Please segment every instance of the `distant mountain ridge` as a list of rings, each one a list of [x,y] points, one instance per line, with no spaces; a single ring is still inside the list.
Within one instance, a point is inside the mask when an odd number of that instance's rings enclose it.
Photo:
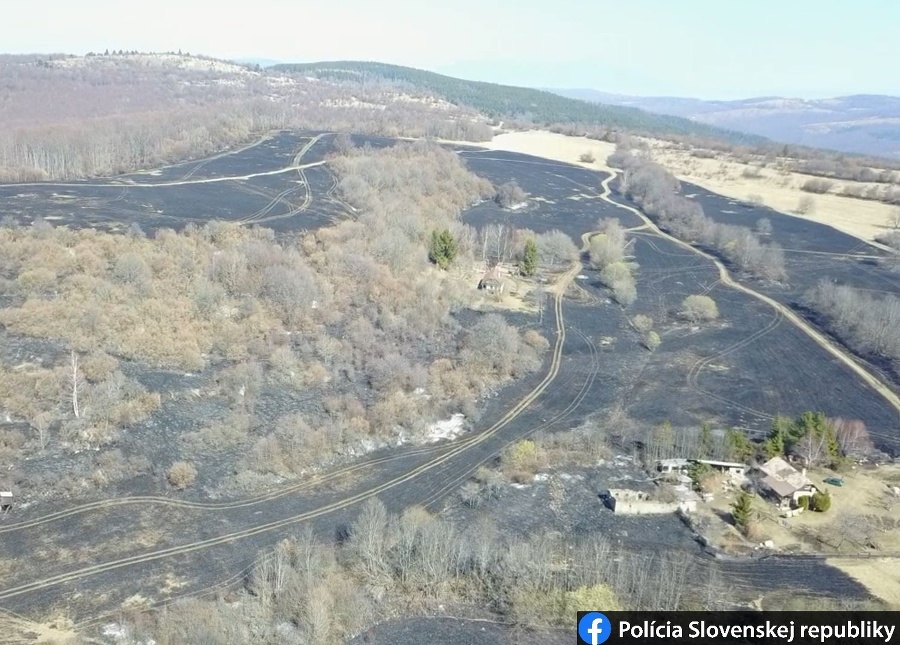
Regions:
[[[676,116],[656,114],[635,107],[620,105],[603,105],[537,89],[466,80],[409,67],[364,61],[331,61],[297,64],[282,64],[271,67],[272,71],[301,74],[311,77],[343,81],[361,79],[386,81],[404,84],[433,94],[451,103],[472,108],[492,118],[530,120],[542,124],[565,123],[579,123],[658,135],[691,135],[756,145],[766,140],[762,137],[740,133]]]
[[[612,94],[590,89],[552,89],[559,95],[602,104],[638,108],[653,112],[687,118],[696,122],[758,135],[778,141],[840,151],[896,158],[900,157],[900,97],[861,94],[824,99],[802,99],[771,96],[725,101],[707,100],[677,97],[640,97]]]

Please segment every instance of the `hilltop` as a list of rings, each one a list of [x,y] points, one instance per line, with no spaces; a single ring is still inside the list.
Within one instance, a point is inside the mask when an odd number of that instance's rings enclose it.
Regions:
[[[388,136],[427,137],[474,141],[489,140],[494,132],[478,112],[433,99],[433,94],[381,82],[363,83],[329,82],[181,52],[147,53],[125,51],[82,56],[54,55],[0,56],[0,122],[5,127],[0,139],[0,182],[106,176],[204,156],[257,139],[261,133],[284,129],[303,128]]]
[[[396,83],[418,91],[431,93],[455,105],[472,108],[493,119],[522,121],[542,125],[573,123],[605,127],[611,130],[624,130],[660,136],[689,135],[746,144],[763,143],[763,137],[743,134],[678,117],[654,114],[638,108],[598,104],[560,96],[551,92],[529,88],[466,80],[413,68],[374,62],[352,61],[335,61],[274,65],[271,70],[327,80],[365,82],[378,81]]]

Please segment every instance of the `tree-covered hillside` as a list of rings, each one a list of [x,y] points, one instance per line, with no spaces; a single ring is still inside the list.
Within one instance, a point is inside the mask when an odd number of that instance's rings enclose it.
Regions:
[[[409,85],[421,91],[428,91],[452,103],[473,108],[491,117],[498,118],[530,120],[540,124],[565,123],[578,123],[604,126],[613,129],[654,134],[695,135],[744,143],[758,143],[764,140],[760,137],[733,132],[694,122],[684,118],[656,114],[633,108],[597,104],[564,97],[542,90],[465,80],[418,69],[374,62],[350,61],[337,61],[300,64],[284,64],[273,66],[272,70],[331,80],[356,81],[384,80]]]

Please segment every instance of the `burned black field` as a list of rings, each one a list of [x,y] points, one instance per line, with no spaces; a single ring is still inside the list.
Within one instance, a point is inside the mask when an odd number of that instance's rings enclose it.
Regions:
[[[617,372],[630,386],[619,388],[620,400],[637,420],[653,425],[664,418],[679,426],[709,421],[744,428],[753,433],[765,432],[776,414],[794,416],[806,410],[820,410],[830,415],[864,419],[881,448],[893,454],[900,450],[897,410],[768,305],[719,283],[717,270],[710,261],[645,230],[636,230],[633,259],[638,265],[638,301],[626,311],[610,302],[595,273],[586,267],[584,285],[597,301],[585,316],[567,320],[583,329],[597,318],[631,317],[641,312],[656,319],[663,343],[650,358],[629,356],[624,348],[637,343],[624,318],[620,328],[593,332],[615,337],[614,350],[603,348],[623,361]],[[465,217],[474,225],[497,221],[538,231],[558,228],[577,240],[602,217],[617,217],[627,229],[641,225],[639,218],[598,199],[600,176],[590,171],[507,153],[481,152],[464,155],[472,169],[498,183],[514,179],[535,198],[528,209],[510,213],[488,203],[472,209]],[[784,286],[744,279],[746,285],[791,307],[822,277],[834,275],[841,282],[870,289],[898,284],[892,272],[847,254],[884,254],[876,249],[860,250],[860,241],[826,227],[763,209],[757,212],[710,193],[706,202],[692,186],[708,215],[720,221],[748,225],[765,216],[772,220],[775,240],[785,231],[784,247],[806,252],[788,253],[789,284]],[[694,327],[679,321],[675,315],[683,298],[693,294],[709,295],[717,302],[722,316],[714,323]],[[741,215],[720,212],[735,209]]]
[[[294,232],[326,226],[348,215],[348,209],[335,194],[336,178],[322,162],[330,144],[316,135],[281,134],[251,147],[213,158],[103,180],[0,186],[0,197],[3,201],[3,214],[27,225],[39,216],[55,225],[122,231],[135,224],[147,231],[165,227],[178,230],[192,223],[199,225],[211,220],[218,220],[264,226],[279,232]],[[375,147],[383,143],[376,139],[368,142]]]
[[[562,347],[558,357],[548,356],[541,371],[485,401],[473,431],[453,442],[382,449],[318,477],[283,483],[258,496],[210,495],[233,461],[212,453],[204,457],[203,480],[189,493],[171,495],[159,470],[118,483],[112,492],[80,499],[40,500],[0,522],[1,565],[0,594],[0,607],[37,618],[64,605],[79,620],[112,613],[131,597],[157,602],[243,584],[257,554],[310,523],[323,539],[339,539],[366,498],[379,497],[393,512],[418,503],[466,522],[479,513],[508,514],[507,530],[524,534],[562,519],[548,508],[545,485],[536,483],[478,511],[460,505],[457,490],[481,464],[491,464],[505,447],[526,436],[573,428],[589,416],[619,407],[638,424],[654,426],[668,419],[677,427],[705,422],[763,433],[775,414],[795,415],[810,409],[863,420],[883,450],[900,452],[896,409],[769,306],[719,283],[713,263],[644,229],[633,231],[639,299],[627,310],[612,302],[588,262],[556,313],[548,301],[541,321],[529,314],[527,322]],[[27,224],[39,215],[57,225],[124,230],[136,222],[144,231],[218,219],[268,227],[281,234],[320,227],[353,215],[337,194],[335,178],[324,161],[331,137],[283,133],[261,144],[227,155],[105,181],[0,187],[4,212]],[[618,217],[625,228],[641,228],[642,219],[599,198],[602,174],[518,154],[467,150],[460,153],[472,170],[498,184],[514,179],[531,197],[528,208],[510,213],[487,201],[463,213],[464,222],[477,226],[500,221],[541,232],[558,228],[579,243],[601,217]],[[769,217],[784,248],[835,254],[788,253],[789,287],[746,284],[789,305],[825,274],[861,287],[885,289],[895,284],[891,273],[845,256],[859,250],[859,243],[827,228],[767,211],[753,214],[696,190],[709,216],[719,219]],[[617,474],[608,466],[565,481],[568,504],[563,523],[575,534],[602,534],[632,549],[677,551],[708,560],[685,526],[674,518],[620,519],[603,509],[596,496]],[[181,456],[177,436],[217,415],[219,402],[190,394],[208,386],[215,374],[167,373],[134,362],[127,367],[135,377],[163,395],[161,410],[123,436],[123,449],[150,453],[151,462],[168,463]],[[747,599],[773,589],[793,589],[846,598],[866,598],[865,588],[817,559],[723,562],[718,564]],[[690,326],[674,315],[685,296],[703,293],[716,299],[722,316],[715,323]],[[313,401],[275,390],[264,392],[256,412],[264,419]],[[652,354],[642,347],[629,321],[638,312],[653,316],[663,344]],[[4,351],[24,360],[42,351],[64,351],[4,334]],[[540,391],[515,415],[509,413],[536,388]],[[30,469],[66,467],[34,460]],[[390,140],[370,139],[371,146],[387,145]]]

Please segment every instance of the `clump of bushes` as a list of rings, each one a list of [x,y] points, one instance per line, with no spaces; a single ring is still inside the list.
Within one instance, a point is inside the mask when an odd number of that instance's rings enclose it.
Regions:
[[[827,491],[823,492],[816,491],[809,502],[810,509],[819,512],[827,512],[831,506],[831,495]]]
[[[661,340],[659,334],[653,330],[654,320],[649,316],[638,313],[631,321],[632,325],[641,336],[641,342],[648,350],[653,351],[661,344]]]
[[[812,197],[807,195],[800,198],[794,212],[801,215],[812,214],[815,210],[815,201]]]
[[[526,439],[517,442],[505,450],[501,456],[501,470],[506,477],[517,483],[526,483],[531,482],[539,466],[540,460],[540,455],[538,447],[534,440]]]
[[[627,245],[625,232],[617,218],[608,218],[598,222],[599,232],[590,238],[590,255],[591,261],[595,268],[600,269],[599,279],[601,283],[610,289],[616,301],[625,306],[633,304],[637,297],[635,279],[633,273],[637,265],[625,261]]]
[[[494,198],[497,204],[502,208],[511,208],[519,205],[525,202],[527,198],[525,191],[514,181],[510,181],[503,184],[497,188]]]
[[[807,180],[802,184],[800,188],[802,191],[817,194],[824,194],[829,192],[834,186],[834,182],[830,180],[821,178],[814,178]]]
[[[178,490],[183,490],[193,485],[196,479],[198,473],[194,465],[188,462],[182,461],[173,463],[166,473],[167,480],[172,487]]]
[[[679,314],[688,321],[692,323],[715,320],[719,315],[718,309],[716,303],[711,297],[703,295],[690,295],[685,298],[682,304]]]

